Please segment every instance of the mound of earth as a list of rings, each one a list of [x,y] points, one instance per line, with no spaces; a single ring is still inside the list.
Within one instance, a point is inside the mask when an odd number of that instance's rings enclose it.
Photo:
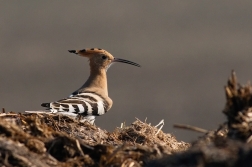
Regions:
[[[156,126],[152,126],[146,122],[137,120],[128,126],[123,125],[112,132],[107,131],[95,126],[75,120],[66,116],[50,114],[38,114],[5,112],[4,108],[0,116],[0,166],[40,166],[44,167],[63,166],[107,166],[136,167],[145,166],[150,167],[154,166],[169,167],[182,167],[186,166],[190,167],[213,166],[238,167],[252,166],[252,88],[250,83],[244,86],[238,84],[235,73],[233,72],[225,88],[226,98],[226,105],[223,112],[227,117],[227,122],[224,122],[217,130],[207,131],[197,140],[191,143],[176,140],[175,136],[162,131],[163,122],[162,121]]]

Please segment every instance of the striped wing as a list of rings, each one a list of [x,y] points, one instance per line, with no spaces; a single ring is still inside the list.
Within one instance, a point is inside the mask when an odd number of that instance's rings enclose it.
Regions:
[[[69,112],[69,114],[79,114],[83,116],[94,115],[92,116],[97,116],[105,114],[107,111],[108,105],[106,101],[99,95],[93,92],[83,92],[85,93],[80,93],[73,95],[72,95],[69,97],[58,101],[49,103],[49,104],[47,107],[53,112],[65,112],[63,113]]]

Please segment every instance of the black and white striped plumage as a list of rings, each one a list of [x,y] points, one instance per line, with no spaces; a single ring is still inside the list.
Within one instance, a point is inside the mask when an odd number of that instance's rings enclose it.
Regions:
[[[73,94],[67,98],[59,100],[54,102],[48,103],[44,103],[40,104],[44,107],[47,107],[53,113],[60,112],[65,114],[74,116],[79,115],[86,117],[84,116],[91,116],[89,115],[95,116],[99,116],[105,114],[109,108],[108,107],[108,102],[101,96],[93,92],[82,92],[84,93]]]

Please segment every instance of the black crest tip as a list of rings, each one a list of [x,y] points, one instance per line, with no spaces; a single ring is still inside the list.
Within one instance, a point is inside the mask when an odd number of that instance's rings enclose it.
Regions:
[[[77,54],[76,50],[67,50],[71,53]]]

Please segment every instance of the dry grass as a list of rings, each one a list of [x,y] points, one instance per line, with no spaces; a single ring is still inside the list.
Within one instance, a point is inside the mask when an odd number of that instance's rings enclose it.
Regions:
[[[234,71],[225,88],[227,102],[223,112],[227,117],[227,122],[223,123],[217,130],[210,131],[190,126],[182,126],[192,130],[196,130],[205,134],[191,144],[176,140],[175,136],[162,131],[163,121],[157,126],[152,126],[145,121],[143,122],[138,119],[129,126],[123,125],[112,132],[108,132],[90,124],[86,123],[82,123],[66,116],[47,114],[26,114],[6,113],[4,109],[0,115],[0,165],[3,166],[73,166],[120,166],[124,167],[153,166],[170,167],[193,166],[225,166],[229,167],[242,166],[252,166],[252,147],[251,143],[252,137],[252,86],[248,84],[244,86],[238,85]]]
[[[81,123],[66,116],[46,114],[28,114],[2,113],[0,116],[1,117],[0,128],[1,139],[6,142],[12,142],[12,147],[2,149],[2,155],[3,165],[31,166],[26,163],[35,164],[39,163],[43,166],[70,166],[74,165],[81,166],[85,164],[87,166],[108,166],[112,165],[116,166],[120,166],[124,164],[124,166],[141,166],[145,164],[149,161],[157,158],[161,158],[164,154],[170,154],[185,150],[191,145],[183,142],[179,142],[170,134],[166,134],[161,130],[137,119],[136,121],[129,126],[127,126],[120,128],[116,128],[114,132],[110,133],[95,126],[85,123]],[[21,144],[27,152],[26,156],[18,152],[15,144]],[[34,159],[41,159],[39,162],[35,161],[28,162],[29,156],[34,156]],[[13,152],[17,152],[17,154],[13,154]]]

